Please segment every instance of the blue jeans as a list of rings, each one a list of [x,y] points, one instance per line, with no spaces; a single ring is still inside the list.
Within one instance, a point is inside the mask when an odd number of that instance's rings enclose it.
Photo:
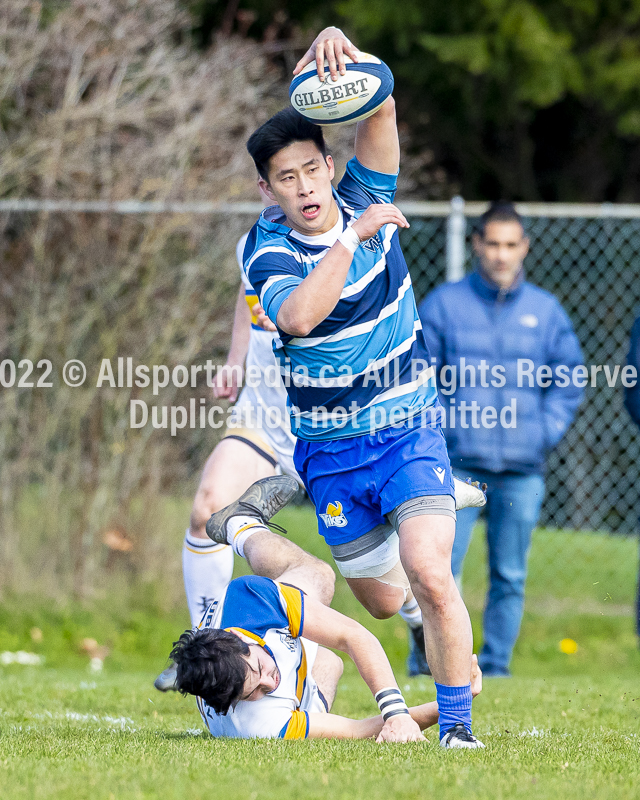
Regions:
[[[489,586],[483,620],[483,646],[478,658],[481,670],[496,674],[507,674],[514,646],[518,636],[524,608],[524,594],[527,569],[527,560],[533,528],[537,523],[544,495],[544,481],[541,475],[522,475],[476,471],[471,473],[472,478],[488,484],[486,509],[489,570]],[[469,546],[473,527],[481,510],[477,508],[467,508],[457,512],[456,532],[452,555],[452,572],[457,577],[461,574],[463,562]]]

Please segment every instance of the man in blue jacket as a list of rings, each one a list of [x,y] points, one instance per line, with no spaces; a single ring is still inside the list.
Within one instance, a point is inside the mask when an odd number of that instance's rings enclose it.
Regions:
[[[624,400],[625,406],[633,421],[640,427],[640,382],[636,381],[635,385],[631,387],[625,387],[624,394]],[[640,375],[640,317],[638,317],[633,324],[630,341],[629,351],[627,359],[628,364],[635,367]],[[639,579],[636,603],[636,629],[639,637],[640,635],[640,575]]]
[[[441,398],[447,414],[445,432],[453,469],[487,483],[487,535],[490,577],[484,617],[484,642],[479,661],[485,676],[507,676],[523,613],[528,549],[544,496],[545,455],[559,443],[573,419],[583,393],[572,381],[573,369],[583,363],[580,346],[569,319],[554,295],[524,280],[523,261],[530,247],[521,219],[512,204],[495,202],[481,218],[480,232],[473,236],[478,267],[460,282],[440,286],[426,297],[419,310],[429,351],[436,358]],[[452,557],[452,573],[459,579],[479,508],[459,511]]]

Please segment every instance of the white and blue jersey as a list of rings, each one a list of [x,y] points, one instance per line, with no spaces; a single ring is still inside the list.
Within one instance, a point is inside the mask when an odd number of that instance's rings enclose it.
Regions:
[[[356,250],[339,300],[332,313],[305,337],[295,337],[280,330],[273,346],[289,398],[292,430],[300,439],[323,441],[357,436],[402,423],[436,403],[435,373],[425,344],[407,266],[399,244],[397,226],[388,224]],[[250,233],[244,250],[244,268],[268,316],[275,322],[282,303],[323,258],[345,228],[373,203],[393,201],[396,188],[396,176],[368,170],[354,158],[349,162],[334,197],[340,209],[339,221],[332,231],[316,236],[303,236],[285,225],[283,211],[277,206],[266,209]]]
[[[253,575],[238,578],[232,581],[221,598],[213,602],[206,611],[198,628],[220,628],[247,636],[265,648],[277,664],[280,674],[280,683],[275,691],[255,701],[241,701],[225,715],[217,714],[202,698],[197,698],[197,704],[205,724],[214,737],[304,739],[308,734],[310,713],[321,713],[326,711],[311,671],[319,645],[302,638],[304,626],[304,595],[298,588]]]

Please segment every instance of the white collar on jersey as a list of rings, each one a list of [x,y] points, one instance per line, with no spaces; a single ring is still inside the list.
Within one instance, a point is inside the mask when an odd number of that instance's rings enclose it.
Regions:
[[[306,235],[298,232],[292,229],[289,236],[303,243],[321,247],[332,247],[344,229],[343,212],[339,206],[339,215],[336,224],[328,231],[322,234],[316,235]]]

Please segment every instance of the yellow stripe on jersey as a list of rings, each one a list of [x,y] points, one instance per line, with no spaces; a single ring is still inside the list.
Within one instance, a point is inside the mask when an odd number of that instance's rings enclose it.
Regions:
[[[305,739],[307,736],[307,716],[305,712],[299,711],[294,711],[285,732],[284,739],[286,740],[299,739]]]
[[[298,638],[301,634],[301,630],[303,607],[302,594],[300,590],[294,587],[278,583],[278,587],[282,596],[285,600],[288,620],[291,634],[294,638]]]
[[[300,641],[302,653],[300,664],[297,670],[296,685],[296,696],[299,703],[301,702],[304,690],[307,674],[307,659],[304,644]]]
[[[252,294],[246,293],[245,298],[250,311],[251,311],[253,307],[259,302],[259,298],[256,294]],[[252,324],[257,325],[258,320],[256,316],[252,312],[251,316],[251,320]]]
[[[246,636],[250,638],[261,645],[262,647],[266,647],[266,642],[262,638],[255,634],[244,629],[237,627],[230,627],[225,629],[226,631],[233,632],[237,634],[241,634]]]

